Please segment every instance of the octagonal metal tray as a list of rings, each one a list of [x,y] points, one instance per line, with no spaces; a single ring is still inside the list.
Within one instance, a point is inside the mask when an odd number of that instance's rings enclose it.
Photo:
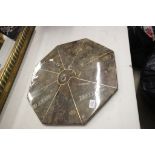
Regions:
[[[83,39],[71,42],[56,46],[48,55],[39,62],[34,71],[28,95],[28,98],[35,112],[42,123],[50,125],[81,125],[86,124],[91,117],[104,105],[117,90],[117,80],[115,60],[114,53],[113,51],[103,46],[88,39]]]

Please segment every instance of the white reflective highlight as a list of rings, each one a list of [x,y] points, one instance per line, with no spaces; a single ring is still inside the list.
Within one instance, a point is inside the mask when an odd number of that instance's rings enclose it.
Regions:
[[[101,85],[100,87],[101,81],[101,77],[100,79],[101,73],[101,69],[100,64],[101,63],[97,62],[97,70],[96,79],[97,83],[96,81],[95,95],[96,103],[96,107],[97,109],[100,104],[100,89]]]

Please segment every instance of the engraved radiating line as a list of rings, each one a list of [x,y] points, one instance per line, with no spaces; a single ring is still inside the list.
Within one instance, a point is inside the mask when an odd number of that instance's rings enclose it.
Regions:
[[[68,82],[67,81],[68,87],[69,89],[73,100],[74,104],[75,107],[79,118],[82,124],[83,124],[82,118],[81,117],[79,113],[79,111],[75,102],[71,89]]]
[[[110,53],[112,52],[108,52],[106,53],[105,53],[97,57],[96,57],[92,60],[85,64],[86,65],[95,61],[95,60],[105,56]]]
[[[51,85],[52,85],[57,82],[57,80],[53,82],[48,85],[47,85],[40,89],[38,90],[41,91],[42,90],[47,88]],[[33,98],[31,94],[32,93],[28,93],[28,98],[31,102],[33,99]],[[38,95],[35,94],[39,92],[35,91],[33,96],[36,95],[35,98],[39,96],[40,95],[40,91],[39,93]],[[32,98],[32,99],[31,100],[31,98]],[[32,102],[32,104],[33,104],[33,103]]]
[[[79,55],[80,51],[77,51],[76,55],[73,59],[70,65],[68,66],[71,66],[75,60],[75,58]],[[84,43],[84,40],[81,45],[82,47]]]
[[[41,70],[53,73],[58,74],[60,73],[56,72],[44,69],[39,69]]]
[[[80,80],[92,83],[96,84],[98,82],[95,82],[83,79],[75,77],[73,78],[75,78],[79,80]],[[111,88],[116,89],[116,87],[104,84],[100,84],[100,85],[104,85],[103,86]]]
[[[57,82],[57,80],[45,86],[38,90],[40,91],[47,88],[51,85],[52,85]]]
[[[65,71],[65,67],[63,63],[62,59],[60,55],[59,51],[58,49],[58,54],[61,62],[64,69]]]
[[[67,66],[71,66],[75,60],[75,59],[79,53],[79,52],[77,52],[78,54],[75,56],[70,64],[70,65]]]
[[[60,89],[61,85],[60,85],[52,100],[45,114],[43,118],[43,122],[44,121],[45,117],[49,111],[49,110],[52,105],[54,100]]]

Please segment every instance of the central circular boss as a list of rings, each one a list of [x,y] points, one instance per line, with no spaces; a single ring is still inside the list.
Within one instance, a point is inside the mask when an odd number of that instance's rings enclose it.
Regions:
[[[58,76],[58,82],[59,84],[63,84],[67,83],[70,79],[72,77],[76,75],[74,71],[72,70],[63,70],[63,72],[62,70]]]

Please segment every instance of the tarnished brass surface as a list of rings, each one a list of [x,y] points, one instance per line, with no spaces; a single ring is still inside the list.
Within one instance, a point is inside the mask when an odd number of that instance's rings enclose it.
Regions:
[[[81,125],[86,124],[91,117],[96,113],[117,90],[117,79],[114,52],[107,48],[88,39],[84,39],[60,45],[55,48],[44,58],[39,62],[34,71],[28,95],[28,98],[35,112],[42,123],[50,125]]]

